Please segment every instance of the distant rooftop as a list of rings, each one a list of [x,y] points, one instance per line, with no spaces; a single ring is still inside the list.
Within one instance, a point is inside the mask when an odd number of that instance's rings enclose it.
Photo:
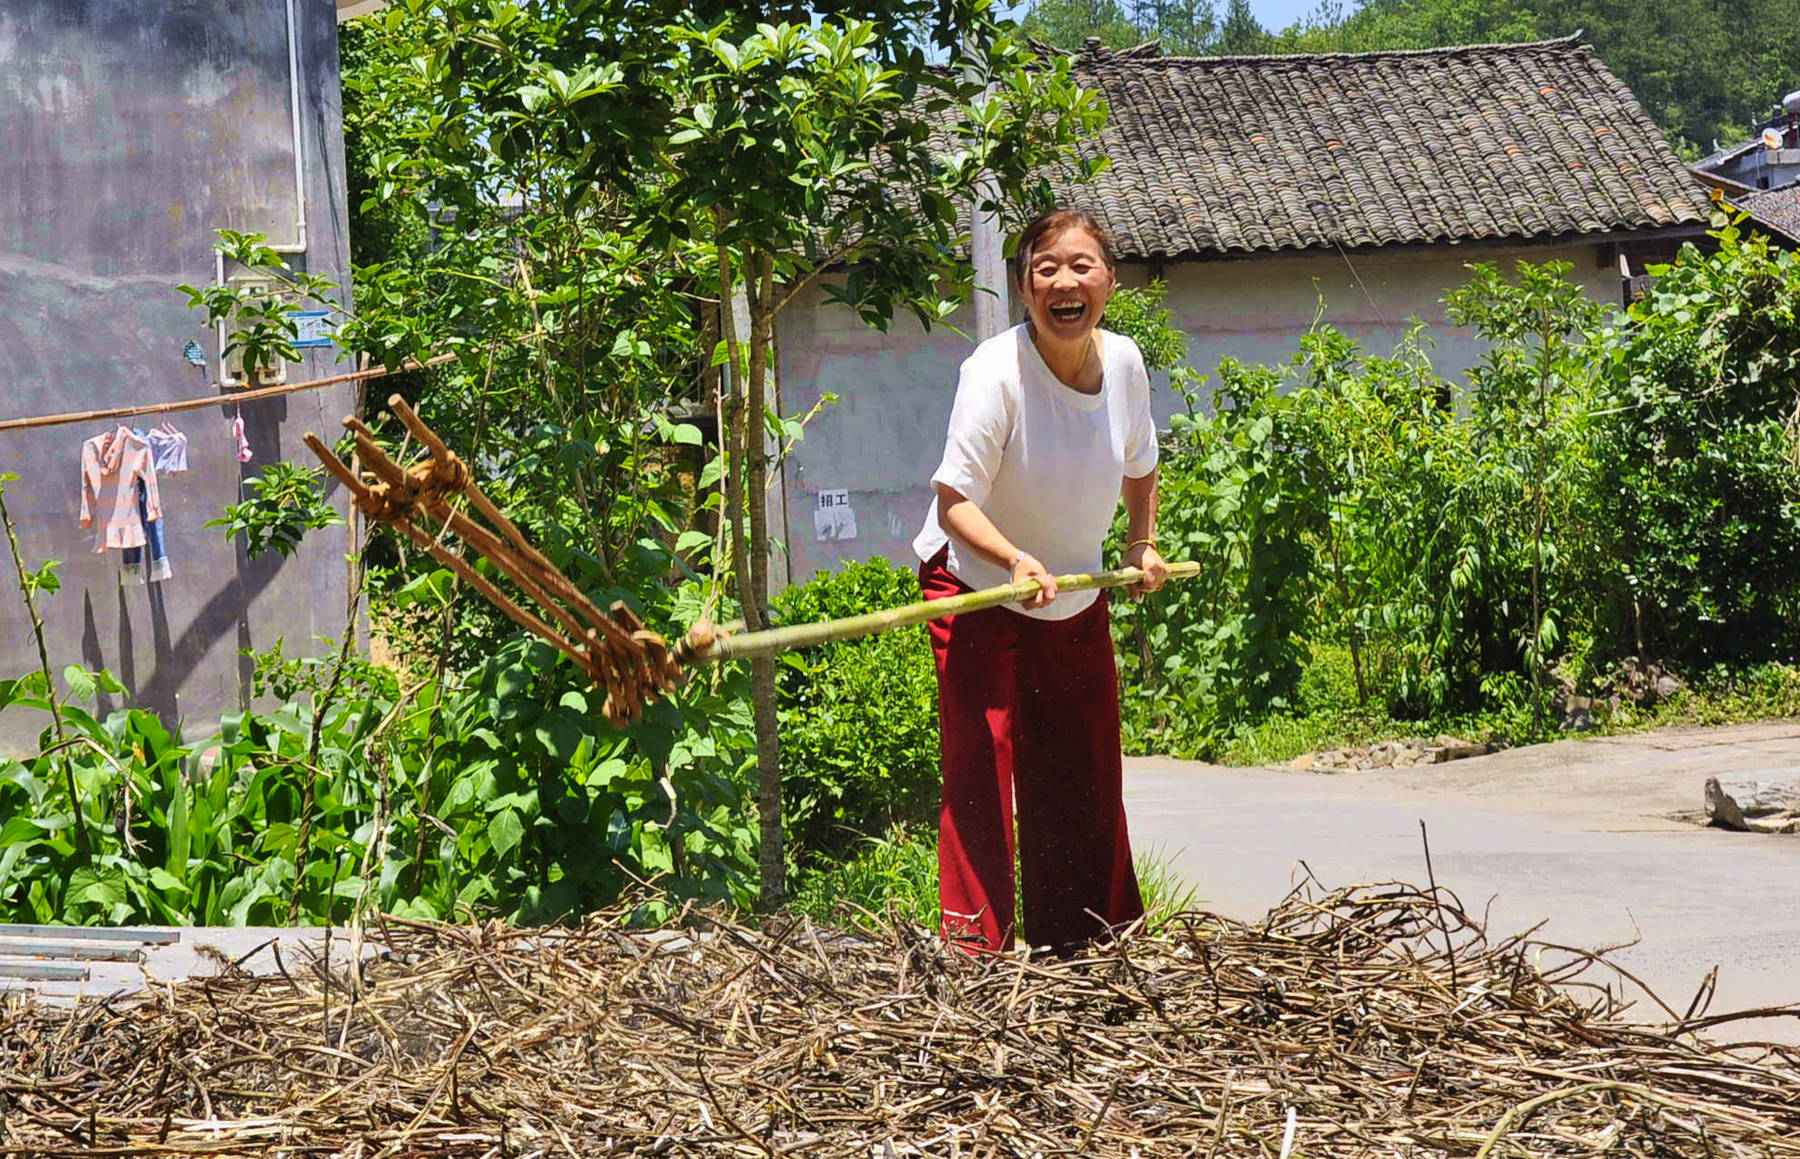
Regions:
[[[1736,195],[1727,195],[1728,202],[1751,215],[1752,220],[1796,245],[1800,245],[1800,182],[1794,182],[1778,188]]]
[[[1708,220],[1709,199],[1633,96],[1588,47],[1571,38],[1527,44],[1469,46],[1407,52],[1196,58],[1160,57],[1152,45],[1113,53],[1092,45],[1072,62],[1078,80],[1103,94],[1112,111],[1106,130],[1082,146],[1085,154],[1110,156],[1113,165],[1092,184],[1058,188],[1059,196],[1100,209],[1128,257],[1174,257],[1227,253],[1536,238],[1700,226]]]

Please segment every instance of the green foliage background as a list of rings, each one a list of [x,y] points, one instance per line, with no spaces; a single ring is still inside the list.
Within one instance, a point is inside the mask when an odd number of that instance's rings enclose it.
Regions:
[[[1584,297],[1562,264],[1481,267],[1447,300],[1452,317],[1478,331],[1490,349],[1465,386],[1436,376],[1417,331],[1385,357],[1371,356],[1330,327],[1316,327],[1285,367],[1220,366],[1209,409],[1200,407],[1193,376],[1175,376],[1195,407],[1176,418],[1163,446],[1161,535],[1167,555],[1201,560],[1203,575],[1117,615],[1126,660],[1128,729],[1141,749],[1214,753],[1274,720],[1346,713],[1368,719],[1442,721],[1482,714],[1513,739],[1545,733],[1559,697],[1604,694],[1625,657],[1656,659],[1692,676],[1792,661],[1800,645],[1800,460],[1793,427],[1800,388],[1800,329],[1787,323],[1800,301],[1800,260],[1726,224],[1711,256],[1689,246],[1627,315],[1612,315]]]
[[[939,768],[936,680],[926,627],[919,625],[784,656],[780,678],[784,764],[789,827],[795,845],[814,863],[839,859],[860,839],[877,836],[895,826],[918,825],[934,821],[938,802]],[[782,623],[813,622],[899,606],[921,598],[915,574],[878,558],[846,566],[781,592],[775,605]]]

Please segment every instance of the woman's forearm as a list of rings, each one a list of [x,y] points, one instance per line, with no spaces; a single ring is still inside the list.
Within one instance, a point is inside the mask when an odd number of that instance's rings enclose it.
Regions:
[[[1020,548],[998,529],[980,507],[952,487],[937,483],[939,524],[974,554],[1008,572],[1013,582],[1036,578],[1041,587],[1020,603],[1028,609],[1039,609],[1057,597],[1056,580],[1028,550]]]
[[[1004,569],[1010,569],[1023,550],[1002,533],[979,506],[955,489],[943,484],[936,484],[940,522],[943,528],[982,559]]]
[[[1121,484],[1121,490],[1127,511],[1128,522],[1127,543],[1134,543],[1141,540],[1154,540],[1158,497],[1158,472],[1154,467],[1147,475],[1137,478],[1126,477]]]

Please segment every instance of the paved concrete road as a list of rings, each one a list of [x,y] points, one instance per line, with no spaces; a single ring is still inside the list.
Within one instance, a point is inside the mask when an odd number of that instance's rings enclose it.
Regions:
[[[1127,759],[1124,791],[1136,850],[1158,850],[1195,887],[1204,907],[1244,920],[1260,916],[1310,871],[1328,887],[1398,879],[1424,886],[1427,877],[1418,821],[1427,823],[1436,878],[1477,915],[1488,907],[1491,934],[1511,934],[1544,920],[1543,940],[1591,948],[1638,941],[1615,957],[1679,1012],[1684,1011],[1708,969],[1720,967],[1713,1013],[1800,1002],[1800,836],[1761,836],[1704,829],[1674,815],[1699,813],[1706,776],[1800,776],[1800,724],[1785,723],[1558,742],[1435,766],[1327,775],[1283,769],[1234,769],[1160,758]],[[1723,1026],[1720,1038],[1800,1041],[1800,1017]],[[1642,999],[1635,1013],[1652,1020],[1661,1012]]]

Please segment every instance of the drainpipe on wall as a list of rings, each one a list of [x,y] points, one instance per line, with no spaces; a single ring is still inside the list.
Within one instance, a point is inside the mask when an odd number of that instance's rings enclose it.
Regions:
[[[294,242],[270,244],[269,248],[278,254],[306,254],[309,247],[305,189],[299,36],[294,0],[286,0],[285,10],[289,71],[290,115],[296,212]],[[227,339],[225,322],[221,321],[217,326],[219,382],[223,384],[232,380],[226,365],[225,348]],[[215,250],[215,285],[225,285],[225,264],[223,254]]]
[[[286,0],[286,12],[290,84],[290,110],[296,210],[296,241],[290,244],[277,244],[269,247],[278,253],[291,254],[305,254],[308,249],[308,236],[304,179],[299,34],[295,14],[295,0]]]
[[[996,196],[996,184],[992,177],[984,177],[971,204],[972,226],[972,258],[975,271],[974,305],[978,340],[986,340],[1006,329],[1010,320],[1007,278],[999,213],[983,211],[981,202]]]
[[[971,257],[975,272],[974,307],[977,341],[984,341],[1006,329],[1010,321],[1007,282],[1000,214],[996,211],[983,211],[983,201],[996,201],[998,196],[997,181],[990,175],[984,175],[979,181],[970,205],[971,225]],[[972,61],[965,66],[965,79],[972,83],[981,80],[980,72]],[[989,82],[982,101],[992,96],[993,86]]]

